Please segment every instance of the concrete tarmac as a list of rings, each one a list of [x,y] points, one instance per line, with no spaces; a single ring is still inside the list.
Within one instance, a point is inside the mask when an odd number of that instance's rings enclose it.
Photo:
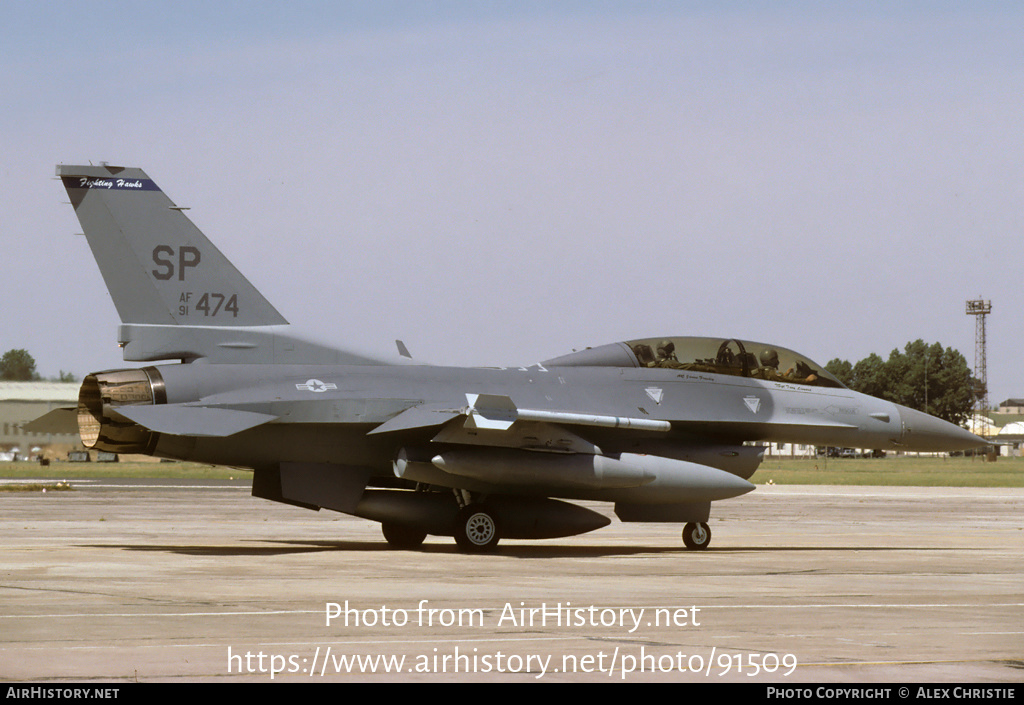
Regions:
[[[450,538],[431,537],[419,552],[388,549],[377,524],[328,512],[317,513],[250,497],[247,484],[97,480],[74,482],[75,492],[0,493],[0,681],[352,681],[843,682],[1022,682],[1024,673],[1024,489],[829,487],[759,487],[755,493],[713,505],[711,549],[701,553],[684,549],[678,525],[618,523],[588,535],[548,541],[503,541],[494,555],[462,555]]]

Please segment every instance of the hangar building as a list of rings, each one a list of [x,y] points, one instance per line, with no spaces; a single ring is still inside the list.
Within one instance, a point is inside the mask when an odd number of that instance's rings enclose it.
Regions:
[[[30,433],[22,430],[21,426],[57,408],[77,406],[80,383],[50,382],[46,381],[32,382],[22,382],[0,381],[0,450],[9,450],[17,446],[26,455],[32,447],[58,444],[80,446],[79,434]]]

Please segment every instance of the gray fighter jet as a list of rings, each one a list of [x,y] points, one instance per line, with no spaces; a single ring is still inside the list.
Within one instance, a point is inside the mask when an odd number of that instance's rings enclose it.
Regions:
[[[783,347],[736,339],[665,337],[610,343],[521,368],[459,368],[414,364],[401,342],[395,360],[381,360],[312,342],[294,334],[281,314],[246,280],[141,169],[104,166],[57,167],[122,322],[118,337],[126,361],[152,363],[141,368],[89,373],[80,390],[76,424],[87,448],[252,468],[252,495],[315,510],[325,508],[380,522],[389,544],[413,549],[429,535],[453,536],[464,551],[491,551],[501,537],[524,539],[564,537],[594,530],[610,523],[604,515],[562,500],[606,500],[622,522],[681,522],[686,546],[701,550],[710,544],[710,504],[754,490],[749,480],[763,457],[763,441],[900,450],[947,451],[981,446],[984,440],[958,427],[922,413],[849,390],[816,363]]]

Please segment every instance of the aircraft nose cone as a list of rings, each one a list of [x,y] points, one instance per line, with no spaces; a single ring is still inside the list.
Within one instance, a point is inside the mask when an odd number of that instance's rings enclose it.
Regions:
[[[986,440],[960,427],[922,412],[904,407],[898,407],[903,426],[902,443],[906,449],[925,452],[944,452],[974,448],[987,444]]]

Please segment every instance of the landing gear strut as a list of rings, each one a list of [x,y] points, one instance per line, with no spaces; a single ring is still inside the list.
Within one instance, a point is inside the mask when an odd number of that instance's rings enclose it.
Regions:
[[[710,542],[711,536],[711,531],[708,525],[703,522],[692,522],[686,524],[682,532],[682,538],[686,547],[692,550],[703,550],[707,548]]]

